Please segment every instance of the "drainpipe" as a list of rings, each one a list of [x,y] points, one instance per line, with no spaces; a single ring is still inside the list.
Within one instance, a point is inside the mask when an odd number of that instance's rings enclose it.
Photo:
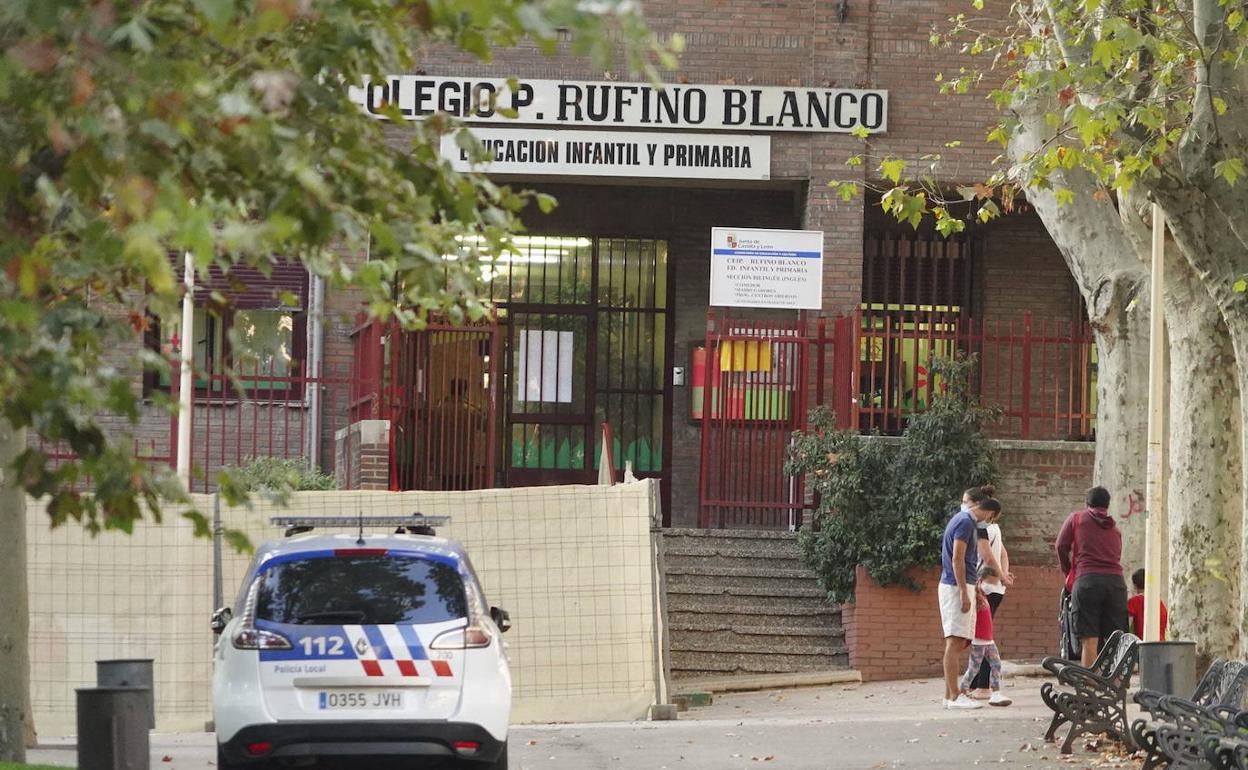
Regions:
[[[308,444],[306,454],[310,468],[320,469],[322,386],[321,382],[323,357],[324,310],[324,280],[319,276],[312,276],[310,286],[308,339],[307,384],[307,403],[309,419]]]
[[[184,279],[185,291],[182,306],[180,353],[180,382],[178,422],[178,441],[176,451],[176,472],[185,489],[190,492],[191,444],[191,421],[193,405],[193,376],[192,372],[194,336],[194,321],[193,317],[195,272],[193,258],[191,252],[185,252]]]

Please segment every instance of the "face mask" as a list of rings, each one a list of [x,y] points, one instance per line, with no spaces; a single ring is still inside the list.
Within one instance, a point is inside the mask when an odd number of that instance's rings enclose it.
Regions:
[[[963,503],[960,507],[960,512],[963,513],[968,513],[970,512],[970,508],[967,504]]]
[[[985,521],[981,521],[976,523],[977,529],[987,529],[990,523]]]

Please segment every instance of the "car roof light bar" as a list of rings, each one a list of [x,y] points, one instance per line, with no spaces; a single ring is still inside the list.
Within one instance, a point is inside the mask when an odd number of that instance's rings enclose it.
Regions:
[[[358,529],[362,538],[364,527],[394,527],[398,533],[434,535],[434,526],[441,526],[450,522],[450,516],[429,516],[417,513],[405,516],[287,516],[273,517],[269,520],[272,525],[285,528],[285,536],[288,537],[310,531],[316,528],[347,527]]]

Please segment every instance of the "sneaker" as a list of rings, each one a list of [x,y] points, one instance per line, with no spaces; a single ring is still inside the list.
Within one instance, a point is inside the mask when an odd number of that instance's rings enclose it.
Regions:
[[[989,705],[1002,707],[1011,705],[1012,700],[999,691],[993,692],[988,701]]]
[[[983,707],[983,704],[970,698],[964,694],[960,694],[957,699],[946,701],[945,708],[950,709],[978,709]]]

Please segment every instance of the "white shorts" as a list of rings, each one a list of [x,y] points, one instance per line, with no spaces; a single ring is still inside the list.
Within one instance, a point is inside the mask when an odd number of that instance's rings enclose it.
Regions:
[[[961,610],[961,599],[957,586],[940,583],[938,588],[939,592],[939,603],[943,629],[945,637],[957,637],[969,640],[973,638],[974,633],[975,613],[974,586],[967,584],[966,589],[967,596],[971,599],[970,608],[965,614]]]

